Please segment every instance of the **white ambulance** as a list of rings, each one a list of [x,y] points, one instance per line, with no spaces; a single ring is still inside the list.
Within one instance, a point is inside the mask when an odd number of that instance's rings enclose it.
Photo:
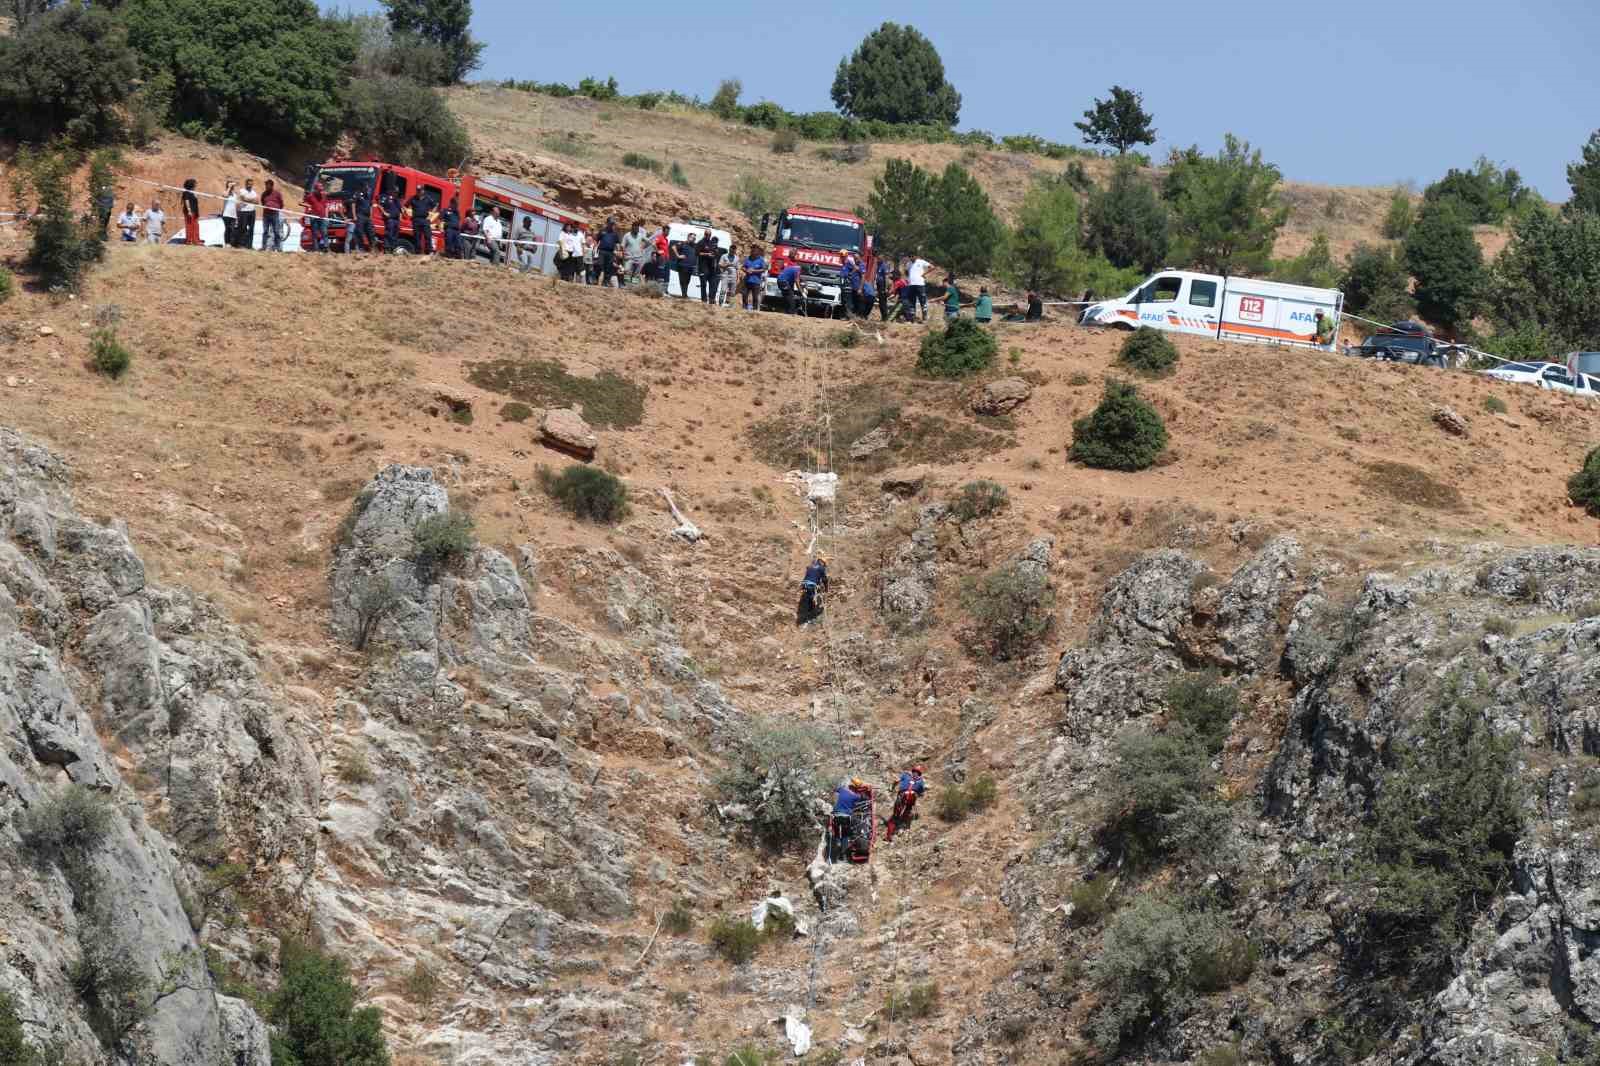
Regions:
[[[1121,299],[1092,304],[1083,311],[1079,323],[1132,330],[1144,326],[1170,331],[1229,340],[1314,347],[1332,351],[1335,343],[1317,344],[1317,310],[1333,320],[1332,336],[1336,341],[1343,297],[1339,291],[1268,281],[1167,269],[1157,273]]]

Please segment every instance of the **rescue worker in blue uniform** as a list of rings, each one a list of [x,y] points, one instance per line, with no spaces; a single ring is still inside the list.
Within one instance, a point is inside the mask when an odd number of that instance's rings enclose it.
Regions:
[[[443,228],[444,240],[444,252],[447,258],[460,258],[460,244],[461,218],[456,199],[452,198],[442,212],[440,217]]]
[[[380,199],[380,206],[384,215],[385,227],[385,251],[391,253],[397,250],[400,237],[401,204],[394,192],[390,190],[383,193]]]
[[[925,792],[926,786],[923,780],[923,766],[915,765],[908,770],[902,772],[896,785],[894,807],[886,828],[886,841],[891,841],[895,832],[910,825],[917,800]]]
[[[431,206],[431,201],[425,190],[419,190],[407,204],[412,213],[413,236],[416,243],[416,250],[419,255],[432,255],[433,251],[432,233],[429,217]]]
[[[800,267],[797,263],[791,262],[778,273],[776,281],[779,291],[783,299],[786,313],[792,314],[797,313],[798,288],[801,271]]]
[[[851,787],[852,782],[842,781],[834,791],[833,809],[829,821],[827,839],[827,860],[831,863],[845,860],[851,835],[851,826],[856,806],[863,797]]]
[[[351,225],[354,235],[347,251],[358,247],[367,252],[373,251],[375,242],[372,220],[372,206],[370,191],[365,184],[357,188],[350,202],[351,218]]]
[[[825,593],[829,586],[826,558],[819,554],[807,569],[803,578],[801,596],[797,611],[797,625],[804,625],[822,614],[824,608],[817,598],[819,593]]]

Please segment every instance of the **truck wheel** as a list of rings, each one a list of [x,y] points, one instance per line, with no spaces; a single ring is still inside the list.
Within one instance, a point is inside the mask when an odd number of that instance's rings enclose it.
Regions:
[[[1130,323],[1123,321],[1118,321],[1111,324],[1111,329],[1127,332],[1135,332],[1137,327]]]
[[[402,237],[397,242],[394,254],[401,255],[413,255],[418,254],[414,240]]]

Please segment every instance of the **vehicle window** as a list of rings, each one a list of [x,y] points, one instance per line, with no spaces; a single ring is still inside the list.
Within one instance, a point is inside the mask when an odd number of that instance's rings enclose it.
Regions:
[[[1544,371],[1542,377],[1546,380],[1565,385],[1573,385],[1573,379],[1566,373],[1565,369],[1559,366],[1551,366]]]
[[[319,174],[319,180],[323,183],[325,193],[332,198],[343,199],[352,195],[360,188],[370,188],[373,175],[372,168],[323,168]]]
[[[1175,277],[1160,277],[1151,286],[1152,294],[1149,298],[1149,302],[1170,302],[1176,300],[1182,287],[1182,279]]]
[[[1196,280],[1191,285],[1189,302],[1192,306],[1205,307],[1214,307],[1217,288],[1216,282]]]

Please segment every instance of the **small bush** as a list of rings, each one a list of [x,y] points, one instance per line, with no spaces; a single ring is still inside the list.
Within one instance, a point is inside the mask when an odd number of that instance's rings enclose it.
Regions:
[[[27,1042],[22,1022],[13,997],[9,992],[0,989],[0,1062],[8,1066],[46,1066],[47,1062],[54,1061],[47,1052]]]
[[[775,216],[787,203],[787,190],[775,183],[756,175],[746,174],[739,177],[727,205],[740,212],[753,224],[758,225],[763,214]]]
[[[79,932],[80,956],[69,965],[67,976],[73,990],[83,1004],[91,1028],[107,1048],[115,1047],[131,1027],[150,1014],[152,1004],[148,1002],[149,984],[130,947],[119,940],[108,921],[101,917],[86,924]]]
[[[382,622],[400,606],[401,596],[388,575],[380,574],[369,577],[356,594],[353,605],[356,617],[353,638],[354,651],[362,651],[366,649]]]
[[[773,720],[756,722],[731,759],[729,769],[717,778],[714,788],[723,803],[742,803],[750,808],[755,836],[768,847],[783,848],[810,840],[818,827],[814,798],[825,790],[825,783],[834,776],[820,763],[828,738],[812,727]]]
[[[1025,654],[1051,629],[1054,620],[1055,592],[1043,570],[1035,565],[1011,561],[976,579],[968,579],[963,588],[962,604],[975,621],[978,634],[991,658],[1002,661],[1018,658]]]
[[[1015,1044],[1026,1036],[1030,1028],[1030,1023],[1026,1018],[1014,1016],[1003,1019],[999,1026],[999,1034],[1002,1040],[1009,1044]]]
[[[91,362],[96,371],[115,380],[121,377],[130,367],[132,360],[131,353],[117,339],[113,331],[105,329],[94,332],[91,342]]]
[[[720,83],[708,106],[709,110],[716,116],[725,120],[732,120],[737,118],[740,112],[739,99],[742,92],[742,82],[738,79],[724,79]]]
[[[964,484],[949,505],[950,512],[959,522],[967,522],[995,514],[1009,507],[1009,495],[1004,486],[989,480],[981,479]]]
[[[82,785],[73,784],[27,811],[20,821],[19,829],[23,845],[41,861],[65,865],[75,860],[82,860],[98,849],[109,835],[114,825],[114,811],[108,799],[101,793]]]
[[[1596,447],[1586,455],[1582,468],[1568,479],[1567,486],[1569,495],[1573,503],[1584,508],[1591,516],[1600,517],[1600,447]]]
[[[415,557],[419,563],[433,568],[448,567],[469,555],[477,546],[474,530],[474,522],[470,515],[452,509],[443,514],[430,516],[419,523],[413,533]]]
[[[939,1004],[939,985],[935,982],[926,982],[913,985],[903,992],[898,989],[893,990],[886,996],[884,1011],[890,1018],[927,1018],[935,1013]]]
[[[662,926],[670,935],[685,935],[692,930],[695,919],[695,911],[693,903],[686,897],[679,897],[663,917]]]
[[[749,1044],[745,1044],[729,1053],[724,1060],[723,1066],[770,1066],[780,1060],[780,1055],[775,1052],[763,1050]]]
[[[1180,724],[1159,735],[1130,730],[1118,736],[1113,747],[1118,762],[1106,789],[1106,820],[1101,831],[1102,841],[1137,866],[1162,858],[1217,854],[1228,827],[1228,811],[1214,791],[1218,782],[1204,740]]]
[[[660,161],[652,157],[636,152],[627,152],[622,158],[623,166],[644,171],[659,175],[663,173],[665,168]]]
[[[797,927],[794,917],[782,909],[769,906],[761,931],[767,940],[782,942],[794,939]]]
[[[1485,634],[1508,636],[1514,633],[1516,628],[1512,621],[1501,616],[1490,616],[1483,621],[1482,630]]]
[[[930,377],[943,378],[958,378],[970,375],[990,366],[999,348],[992,334],[970,319],[956,319],[948,324],[944,330],[929,332],[922,340],[917,362],[918,371]]]
[[[15,290],[14,278],[10,271],[0,266],[0,303],[7,301],[12,295]]]
[[[302,1066],[388,1066],[390,1059],[379,1008],[373,1007],[357,1008],[358,992],[343,961],[307,945],[287,939],[281,946],[279,983],[270,1000],[267,1017],[274,1027],[271,1043],[272,1062]]]
[[[951,784],[939,789],[935,814],[946,822],[955,823],[991,807],[997,799],[998,786],[990,775],[981,775],[967,785]]]
[[[418,960],[405,981],[404,991],[407,999],[414,1004],[425,1007],[431,1006],[436,1000],[442,988],[442,981],[437,972],[425,962]]]
[[[1091,414],[1074,422],[1070,458],[1087,466],[1103,469],[1130,471],[1142,470],[1153,464],[1167,446],[1168,434],[1159,413],[1139,396],[1134,386],[1119,381],[1107,381],[1102,401]]]
[[[1495,395],[1491,395],[1484,398],[1482,405],[1485,411],[1492,414],[1505,414],[1508,410],[1508,406],[1503,399]]]
[[[1238,934],[1224,933],[1210,944],[1202,947],[1194,957],[1193,970],[1195,987],[1204,994],[1220,992],[1249,979],[1259,959],[1259,950],[1248,938]]]
[[[542,466],[537,473],[542,489],[565,510],[577,518],[598,523],[615,525],[629,514],[626,486],[616,477],[595,467],[580,464],[568,467],[558,476]]]
[[[682,168],[680,163],[676,161],[672,161],[668,171],[668,180],[676,186],[683,188],[689,188],[690,184],[686,174]]]
[[[1121,347],[1118,358],[1119,362],[1149,377],[1162,377],[1174,372],[1178,359],[1177,349],[1163,331],[1148,327],[1141,326],[1127,337]]]
[[[784,128],[777,131],[773,136],[770,147],[773,154],[790,154],[795,152],[797,147],[799,138],[793,129]]]
[[[1070,919],[1071,924],[1078,927],[1096,926],[1115,909],[1113,890],[1115,879],[1109,876],[1101,876],[1093,880],[1077,883],[1067,895],[1072,908]]]
[[[860,331],[854,328],[843,328],[832,332],[829,336],[832,346],[846,350],[855,348],[861,343],[862,335]]]
[[[502,420],[517,423],[525,421],[533,415],[533,408],[526,404],[516,401],[512,401],[502,405],[499,413]]]
[[[441,92],[405,77],[377,76],[354,78],[345,90],[345,105],[340,115],[341,123],[354,142],[354,153],[347,158],[380,158],[412,166],[426,167],[439,172],[460,165],[471,152],[466,131],[447,105]]]
[[[823,147],[816,150],[816,156],[821,159],[842,164],[854,164],[868,161],[871,157],[871,149],[870,144],[864,142],[834,147]]]
[[[364,751],[358,748],[351,747],[343,750],[339,758],[338,777],[344,783],[358,786],[372,783],[376,776]]]
[[[1204,674],[1183,676],[1168,685],[1165,696],[1169,713],[1174,720],[1189,729],[1202,743],[1209,754],[1216,754],[1221,751],[1226,741],[1231,723],[1240,708],[1237,689],[1221,681],[1218,675],[1209,672]]]
[[[723,917],[716,920],[711,924],[708,934],[709,942],[716,953],[734,965],[741,965],[750,961],[754,956],[762,940],[762,934],[748,917],[734,919]]]

